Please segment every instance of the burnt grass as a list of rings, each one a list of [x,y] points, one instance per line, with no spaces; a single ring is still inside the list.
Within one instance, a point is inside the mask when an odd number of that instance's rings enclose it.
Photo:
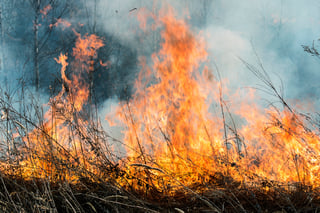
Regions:
[[[25,180],[18,177],[6,176],[2,175],[0,182],[0,212],[115,212],[228,212],[316,212],[320,210],[320,198],[318,190],[298,183],[294,184],[282,185],[273,182],[263,181],[258,185],[250,185],[234,181],[230,178],[224,177],[220,175],[214,176],[210,182],[205,184],[201,183],[184,188],[179,189],[174,192],[169,194],[149,186],[142,190],[138,191],[131,187],[121,187],[114,181],[110,180],[107,182],[94,182],[86,178],[79,179],[78,183],[68,183],[67,181],[53,182],[48,179],[39,179]]]

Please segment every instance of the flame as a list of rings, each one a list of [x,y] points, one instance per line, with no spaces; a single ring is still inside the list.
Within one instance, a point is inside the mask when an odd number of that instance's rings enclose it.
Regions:
[[[127,157],[118,162],[122,170],[127,171],[127,176],[123,177],[114,176],[121,185],[144,191],[149,186],[170,193],[182,186],[192,186],[214,182],[216,177],[222,176],[238,182],[259,184],[262,180],[275,181],[281,183],[290,183],[299,182],[316,188],[320,187],[319,167],[320,145],[319,132],[297,112],[286,105],[281,108],[271,107],[263,109],[253,101],[258,98],[253,89],[247,90],[246,98],[241,98],[238,92],[231,94],[227,87],[227,80],[217,78],[205,64],[208,54],[205,48],[206,44],[200,35],[195,35],[185,21],[177,19],[172,9],[168,10],[154,22],[161,27],[161,49],[152,55],[153,66],[147,66],[146,58],[141,58],[142,69],[135,83],[135,92],[133,97],[120,105],[116,113],[120,122],[126,128],[123,132]],[[106,154],[103,144],[88,130],[90,123],[84,114],[90,93],[86,77],[94,71],[98,50],[104,46],[103,40],[95,35],[81,35],[75,32],[77,38],[70,60],[67,55],[62,54],[55,60],[62,66],[61,70],[62,88],[59,94],[49,100],[50,110],[45,113],[43,122],[23,139],[25,145],[21,152],[27,154],[19,163],[24,178],[31,178],[35,177],[46,178],[50,177],[54,180],[64,179],[74,181],[81,177],[92,177],[92,174],[101,179],[106,179],[109,175],[101,166]],[[145,32],[148,20],[139,16],[142,21],[142,27]],[[105,118],[113,125],[120,124],[111,119],[112,115]],[[232,116],[237,116],[241,122],[237,125]],[[232,102],[236,104],[238,100],[240,104],[232,109]],[[104,64],[100,59],[100,66],[106,66],[109,62]],[[69,64],[72,65],[68,74]]]
[[[193,35],[184,21],[175,19],[173,13],[159,19],[164,28],[161,34],[163,41],[161,50],[152,56],[154,64],[152,68],[146,68],[144,72],[141,72],[136,83],[136,92],[132,100],[123,106],[124,113],[120,114],[122,121],[126,124],[128,129],[125,133],[125,141],[128,146],[127,152],[132,164],[137,165],[142,164],[161,169],[177,179],[188,185],[197,182],[199,179],[209,177],[205,174],[212,174],[219,169],[215,158],[224,153],[223,144],[223,138],[220,133],[222,121],[219,117],[211,121],[206,102],[208,93],[198,83],[201,77],[199,71],[201,63],[205,61],[207,56],[204,42]],[[133,166],[131,173],[137,172]]]
[[[125,138],[128,156],[127,171],[134,176],[144,177],[146,185],[152,185],[159,189],[163,189],[174,182],[190,186],[202,182],[208,182],[218,174],[231,177],[234,181],[258,183],[262,180],[277,181],[281,183],[297,182],[310,185],[314,187],[319,187],[319,137],[314,130],[308,129],[303,117],[291,109],[286,107],[282,110],[271,108],[263,110],[256,104],[249,101],[257,97],[252,89],[248,91],[247,98],[248,103],[242,103],[238,109],[231,111],[223,99],[221,92],[228,93],[228,88],[222,88],[222,83],[217,81],[210,70],[202,65],[206,60],[207,54],[203,40],[192,33],[185,21],[176,19],[173,10],[168,10],[165,16],[158,18],[163,28],[161,35],[162,42],[160,51],[152,56],[154,67],[147,67],[142,62],[143,68],[136,82],[136,91],[131,101],[123,104],[119,114],[120,120],[126,125]],[[229,125],[226,118],[228,112],[230,117],[238,116],[245,121],[243,125],[237,127]],[[139,189],[144,189],[140,181],[132,180],[132,185]],[[221,111],[221,115],[212,113],[213,105],[218,105],[217,111]],[[150,172],[158,176],[150,180]],[[143,29],[145,29],[146,20],[143,20]]]
[[[79,62],[82,69],[88,71],[88,72],[93,71],[94,67],[94,61],[97,57],[97,50],[102,47],[104,46],[103,41],[93,34],[88,36],[89,35],[84,35],[83,39],[79,34],[75,32],[78,37],[74,48],[73,49],[73,55],[75,59]]]
[[[48,5],[44,7],[44,8],[40,10],[41,15],[42,13],[42,18],[46,17],[49,11],[52,10],[52,7],[49,3]]]
[[[97,56],[97,50],[103,46],[103,42],[98,36],[92,35],[83,35],[77,34],[76,46],[73,50],[72,70],[78,72],[72,73],[70,79],[65,72],[69,64],[67,55],[61,54],[55,61],[62,65],[61,72],[62,84],[62,88],[59,94],[51,99],[49,104],[51,108],[44,114],[44,121],[40,126],[30,133],[23,139],[25,144],[23,152],[28,153],[20,163],[22,176],[27,179],[32,178],[51,178],[54,182],[62,179],[71,181],[75,181],[86,173],[94,173],[96,170],[92,164],[96,159],[96,154],[93,150],[92,140],[90,134],[87,130],[88,122],[81,117],[79,113],[83,111],[89,95],[89,87],[83,77],[87,73],[93,70],[94,61]]]
[[[50,24],[49,27],[51,28],[55,27],[62,26],[62,30],[66,30],[65,29],[70,27],[71,25],[71,23],[64,19],[60,18],[58,18],[54,24]]]

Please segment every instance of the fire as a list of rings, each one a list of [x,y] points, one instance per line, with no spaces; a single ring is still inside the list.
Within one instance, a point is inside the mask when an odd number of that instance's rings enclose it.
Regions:
[[[97,36],[93,34],[89,36],[85,34],[84,38],[81,38],[81,36],[75,32],[78,36],[75,46],[73,49],[73,55],[76,60],[80,63],[81,68],[89,72],[89,71],[93,71],[94,66],[93,68],[94,61],[97,57],[97,50],[102,47],[104,46],[103,41]]]
[[[51,28],[60,26],[62,27],[62,31],[63,30],[70,27],[71,25],[71,23],[64,19],[60,18],[55,20],[57,21],[53,24],[50,24],[49,27]]]
[[[141,164],[150,166],[161,170],[185,184],[189,185],[206,178],[220,170],[218,161],[222,161],[224,156],[223,139],[221,132],[222,122],[221,118],[210,119],[210,114],[206,103],[209,93],[197,83],[202,80],[199,71],[201,63],[205,61],[207,54],[204,42],[193,35],[184,21],[175,19],[172,13],[160,19],[164,29],[161,34],[163,41],[161,50],[152,57],[154,63],[153,67],[141,72],[136,84],[136,92],[132,100],[123,106],[122,120],[127,126],[124,140],[129,147],[127,151],[133,165]],[[131,172],[136,173],[136,168],[131,166]],[[208,74],[207,70],[202,71]]]
[[[171,8],[166,13],[155,21],[161,26],[161,49],[152,55],[153,66],[149,67],[145,61],[141,61],[142,69],[135,84],[135,92],[132,98],[121,104],[117,111],[118,121],[125,127],[123,140],[127,156],[118,161],[120,168],[126,175],[108,174],[104,165],[110,165],[113,161],[107,157],[106,142],[92,134],[89,130],[91,123],[85,113],[90,94],[90,87],[85,77],[93,73],[98,57],[97,51],[104,46],[103,40],[95,35],[81,35],[76,33],[77,39],[69,60],[67,55],[62,54],[54,60],[62,66],[61,70],[62,88],[59,94],[49,101],[50,109],[45,113],[43,122],[23,139],[24,145],[20,152],[27,154],[19,162],[20,170],[23,178],[51,178],[55,181],[60,179],[74,181],[81,177],[88,177],[95,181],[109,179],[112,175],[120,185],[144,191],[149,187],[171,193],[180,187],[189,187],[214,182],[215,177],[222,176],[228,181],[258,184],[263,180],[285,183],[303,183],[315,188],[320,187],[320,158],[319,134],[311,124],[307,123],[303,116],[285,104],[282,108],[271,107],[264,110],[251,100],[257,97],[252,89],[248,90],[247,99],[243,99],[235,110],[225,101],[225,97],[239,99],[238,93],[230,94],[223,79],[216,78],[211,70],[206,65],[208,53],[205,48],[206,44],[200,36],[193,33],[185,21],[177,19]],[[232,120],[233,116],[239,117],[243,122],[239,125]],[[110,126],[120,123],[111,121],[111,115],[107,115]],[[143,30],[145,30],[147,20],[143,19]],[[66,73],[70,63],[72,72]],[[104,64],[100,59],[101,66],[107,66],[109,62]]]
[[[76,46],[73,50],[72,70],[77,72],[72,73],[69,78],[65,72],[69,64],[67,55],[61,54],[55,61],[62,65],[61,72],[62,84],[62,88],[59,94],[51,99],[49,104],[51,108],[44,114],[44,121],[40,126],[30,133],[23,139],[25,144],[22,151],[28,155],[18,164],[22,167],[21,172],[22,176],[27,179],[35,177],[38,178],[46,178],[51,177],[52,181],[64,180],[75,181],[80,177],[92,173],[96,170],[91,162],[96,160],[96,154],[92,150],[94,145],[90,144],[92,135],[87,130],[88,122],[80,115],[88,101],[89,93],[89,88],[88,84],[83,77],[89,72],[93,70],[94,61],[97,57],[97,50],[104,45],[102,39],[95,35],[89,35],[82,36],[77,34]]]
[[[306,128],[307,125],[302,121],[302,117],[293,112],[286,110],[277,113],[274,109],[272,112],[269,108],[266,112],[268,116],[260,120],[254,120],[252,124],[249,127],[251,131],[247,131],[248,127],[242,129],[244,136],[252,139],[248,145],[248,156],[244,165],[246,165],[248,171],[253,171],[261,177],[267,179],[282,182],[297,182],[309,185],[313,185],[315,187],[319,187],[319,179],[318,175],[319,169],[319,156],[320,152],[319,147],[319,136],[314,132]]]
[[[42,18],[46,17],[50,10],[52,10],[52,7],[49,3],[48,5],[44,7],[44,8],[40,10],[41,15],[42,13]]]
[[[285,106],[283,110],[272,108],[263,110],[255,104],[243,104],[236,110],[230,111],[224,101],[221,93],[222,85],[214,77],[211,71],[203,67],[207,54],[203,40],[192,33],[185,21],[176,19],[172,11],[159,19],[163,27],[161,35],[163,41],[159,52],[153,55],[153,67],[144,67],[136,83],[136,92],[131,101],[123,104],[120,115],[121,122],[126,123],[125,142],[128,146],[128,172],[139,177],[145,177],[145,184],[161,189],[173,184],[191,186],[202,181],[209,182],[218,174],[231,177],[235,181],[257,183],[266,180],[282,183],[296,182],[319,187],[319,136],[313,131],[309,129],[302,116]],[[240,116],[246,123],[238,127],[229,125],[226,120],[227,114]],[[218,105],[217,111],[221,110],[221,114],[214,114],[208,109],[214,104]],[[133,180],[132,184],[139,188],[143,188],[142,184]],[[150,172],[158,177],[150,180]],[[255,97],[252,90],[250,97]]]

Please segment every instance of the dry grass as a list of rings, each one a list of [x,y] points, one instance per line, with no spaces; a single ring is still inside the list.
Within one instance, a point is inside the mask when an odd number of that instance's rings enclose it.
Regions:
[[[320,199],[318,194],[306,187],[300,185],[281,187],[273,183],[267,191],[262,186],[236,186],[237,184],[231,183],[227,185],[221,180],[221,184],[216,183],[208,185],[204,189],[204,185],[193,186],[193,191],[200,187],[202,192],[195,194],[191,192],[191,189],[178,191],[173,195],[169,196],[157,191],[139,192],[122,188],[111,182],[97,183],[84,178],[78,184],[71,184],[67,182],[62,182],[53,183],[48,180],[40,179],[35,179],[28,181],[14,177],[1,177],[0,210],[3,212],[317,212],[320,207]]]
[[[69,139],[71,143],[75,140],[80,140],[81,148],[90,150],[89,152],[76,155],[61,145],[45,127],[43,116],[43,110],[36,99],[30,95],[27,104],[25,92],[18,99],[18,109],[14,97],[4,91],[0,99],[0,106],[2,110],[1,131],[3,141],[1,145],[0,200],[0,212],[180,212],[317,212],[320,207],[320,190],[301,183],[284,184],[261,179],[260,183],[239,182],[223,174],[217,173],[207,180],[186,187],[172,176],[172,182],[179,186],[176,190],[169,190],[173,186],[164,185],[160,189],[152,184],[156,182],[160,183],[163,176],[155,174],[149,171],[155,171],[161,174],[167,173],[159,168],[143,164],[132,164],[129,166],[139,168],[138,173],[132,173],[117,164],[119,159],[108,145],[110,141],[117,141],[104,131],[98,121],[92,120],[88,123],[80,122],[87,119],[89,113],[73,113],[72,118],[60,112],[60,116],[65,116],[65,125],[70,131]],[[22,162],[27,159],[35,161],[39,160],[47,165],[42,177],[38,177],[39,168],[26,179],[24,175],[25,171]],[[43,136],[44,153],[39,154],[39,149],[28,146],[22,138],[27,138],[29,133],[36,130]],[[294,113],[276,89],[272,86],[271,90],[290,111]],[[272,85],[267,76],[263,75],[255,69],[252,71],[268,85]],[[76,177],[72,180],[67,179],[66,175]],[[133,182],[141,187],[132,186]],[[246,64],[249,69],[253,68]],[[35,167],[40,165],[34,163]]]

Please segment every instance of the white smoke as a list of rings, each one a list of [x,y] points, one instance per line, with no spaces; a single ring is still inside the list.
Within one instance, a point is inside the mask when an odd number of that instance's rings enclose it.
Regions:
[[[284,98],[294,99],[313,98],[316,104],[319,97],[315,97],[319,91],[318,82],[320,75],[317,71],[320,60],[303,51],[302,45],[309,45],[320,36],[320,3],[316,0],[306,2],[291,0],[280,0],[276,1],[264,0],[259,1],[251,0],[231,0],[227,1],[221,0],[203,0],[199,1],[187,0],[167,1],[133,0],[118,1],[106,0],[100,0],[97,7],[99,20],[105,31],[116,36],[124,43],[136,48],[140,55],[153,52],[161,39],[157,32],[141,32],[137,16],[146,10],[157,14],[163,6],[168,3],[177,11],[178,17],[185,16],[195,33],[205,35],[210,61],[215,63],[219,68],[222,78],[226,78],[230,81],[228,87],[232,90],[241,89],[247,87],[255,87],[261,83],[244,65],[239,58],[244,60],[251,64],[256,65],[261,61],[277,88],[283,87]]]

